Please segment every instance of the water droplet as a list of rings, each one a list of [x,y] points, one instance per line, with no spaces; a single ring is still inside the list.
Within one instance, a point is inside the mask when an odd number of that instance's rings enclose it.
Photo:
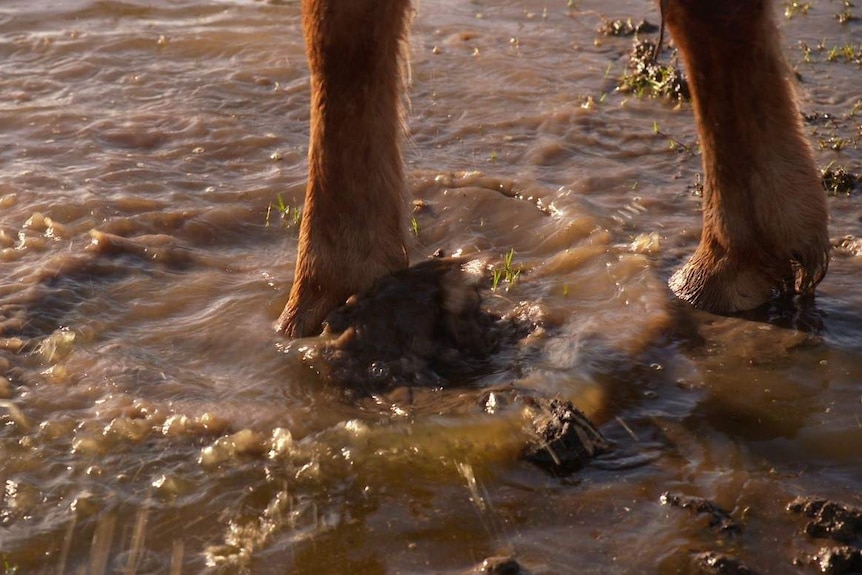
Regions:
[[[380,361],[375,361],[370,364],[369,369],[369,375],[374,379],[379,381],[389,377],[390,371],[389,367],[386,362]]]

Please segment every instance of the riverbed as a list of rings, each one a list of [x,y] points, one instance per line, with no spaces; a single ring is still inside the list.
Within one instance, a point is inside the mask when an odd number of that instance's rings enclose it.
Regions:
[[[822,544],[804,534],[804,520],[785,509],[796,496],[818,496],[862,507],[862,187],[829,195],[833,250],[828,274],[813,300],[778,304],[744,317],[723,317],[693,310],[675,300],[665,282],[697,245],[700,232],[700,157],[690,104],[619,92],[633,38],[596,32],[605,19],[660,20],[654,3],[638,0],[503,1],[425,0],[417,3],[410,39],[405,162],[415,211],[410,232],[412,261],[444,250],[504,271],[486,303],[499,313],[530,305],[539,325],[528,350],[498,357],[485,375],[448,387],[401,388],[352,402],[308,365],[301,349],[272,330],[290,289],[305,181],[309,93],[298,1],[4,0],[0,10],[0,467],[0,573],[215,573],[296,574],[465,573],[490,556],[512,556],[532,574],[697,573],[695,556],[711,550],[736,557],[761,574],[816,573],[808,559]],[[797,74],[801,106],[818,165],[862,173],[862,9],[831,0],[776,4],[787,58]],[[571,476],[555,477],[518,458],[526,424],[515,406],[490,415],[488,391],[504,385],[572,401],[589,415],[615,447]],[[707,498],[742,526],[732,532],[717,531],[705,518],[663,503],[663,492]]]

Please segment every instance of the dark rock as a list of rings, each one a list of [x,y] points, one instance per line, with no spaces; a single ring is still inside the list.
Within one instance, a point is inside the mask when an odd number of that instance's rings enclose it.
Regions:
[[[521,398],[534,412],[532,423],[536,435],[525,448],[522,453],[523,458],[556,475],[567,475],[582,466],[593,457],[608,450],[610,446],[597,428],[570,402],[556,399],[550,400],[539,398]]]
[[[705,552],[697,554],[694,558],[695,565],[703,575],[755,575],[755,572],[737,558],[722,553],[714,552]]]
[[[486,558],[475,571],[484,575],[527,575],[527,573],[515,559],[511,557],[504,556],[502,557],[494,557]]]
[[[829,539],[849,543],[862,539],[862,510],[835,502],[811,497],[801,497],[792,501],[787,507],[788,511],[800,514],[810,519],[805,528],[805,532],[812,537]]]
[[[660,500],[663,505],[687,509],[696,514],[705,514],[709,515],[709,527],[724,532],[739,532],[743,529],[727,512],[713,502],[699,497],[676,494],[672,494],[666,492],[661,495]]]
[[[817,565],[821,573],[828,575],[845,575],[858,574],[862,573],[862,550],[846,546],[835,546],[837,547],[824,548],[815,556],[812,559]]]

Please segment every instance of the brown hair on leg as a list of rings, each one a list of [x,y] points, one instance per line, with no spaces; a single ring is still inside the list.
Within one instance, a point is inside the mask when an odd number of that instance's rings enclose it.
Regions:
[[[804,135],[790,72],[780,51],[779,36],[768,0],[666,0],[666,23],[688,69],[705,175],[703,203],[703,229],[699,247],[686,265],[669,279],[670,288],[681,298],[700,308],[720,313],[729,313],[751,309],[764,303],[777,293],[809,293],[825,275],[828,263],[827,206],[810,147]]]
[[[378,277],[407,266],[405,187],[400,149],[401,131],[401,101],[400,52],[409,13],[409,0],[303,0],[303,22],[311,80],[311,101],[308,181],[301,224],[295,278],[288,302],[275,327],[293,337],[316,334],[325,316],[350,296],[369,287]]]

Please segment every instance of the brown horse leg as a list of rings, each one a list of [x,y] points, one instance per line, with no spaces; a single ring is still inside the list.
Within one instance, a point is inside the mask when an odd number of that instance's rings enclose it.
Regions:
[[[804,136],[789,71],[780,51],[779,37],[768,0],[667,0],[666,23],[688,68],[705,174],[701,244],[686,265],[670,278],[669,286],[679,297],[701,308],[722,314],[759,307],[777,293],[810,293],[826,272],[828,262],[827,207],[811,150]]]
[[[404,179],[400,153],[401,125],[401,85],[399,56],[409,12],[409,0],[303,0],[303,22],[311,79],[309,170],[294,282],[288,302],[275,327],[293,338],[317,333],[326,314],[344,302],[352,294],[365,289],[378,277],[407,266]]]

